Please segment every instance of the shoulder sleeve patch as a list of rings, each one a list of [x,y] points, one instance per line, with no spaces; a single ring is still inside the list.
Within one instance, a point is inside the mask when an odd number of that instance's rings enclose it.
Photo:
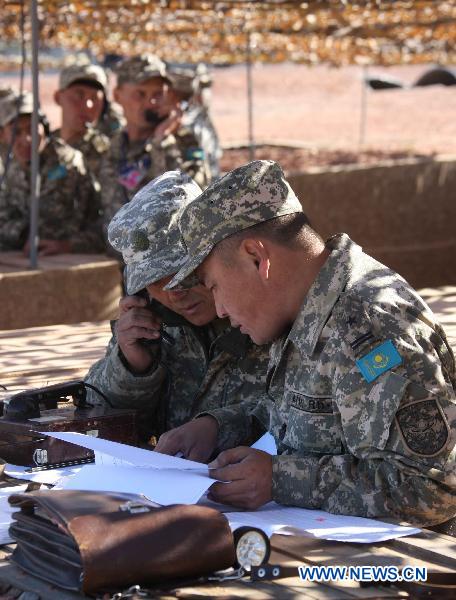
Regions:
[[[205,158],[205,154],[203,149],[198,147],[190,147],[186,149],[185,154],[185,159],[188,160],[202,160]]]
[[[53,181],[58,180],[64,178],[67,174],[67,169],[65,165],[61,164],[59,164],[48,171],[47,178],[48,180]]]
[[[396,420],[401,433],[406,445],[413,453],[429,457],[438,454],[446,445],[450,433],[447,421],[436,399],[428,399],[409,404],[398,410],[396,414]]]

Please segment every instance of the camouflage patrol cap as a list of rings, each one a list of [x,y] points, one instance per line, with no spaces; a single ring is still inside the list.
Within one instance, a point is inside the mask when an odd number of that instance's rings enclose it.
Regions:
[[[0,103],[4,101],[6,98],[6,100],[10,97],[18,94],[18,90],[17,89],[10,86],[0,86]]]
[[[165,289],[170,289],[179,284],[186,286],[195,285],[195,278],[186,279],[206,258],[217,243],[229,236],[254,225],[287,214],[302,212],[302,206],[285,178],[281,167],[274,161],[258,160],[233,170],[210,186],[193,202],[185,209],[180,219],[179,225],[188,251],[188,260]]]
[[[64,68],[60,73],[59,80],[59,91],[67,88],[76,82],[81,81],[89,81],[99,85],[105,93],[108,83],[107,75],[101,66],[90,64],[74,64]]]
[[[29,92],[24,92],[20,95],[12,90],[12,93],[8,94],[1,98],[0,103],[0,127],[5,126],[18,116],[32,114],[33,112],[33,95]]]
[[[185,206],[201,194],[201,188],[187,175],[178,171],[171,171],[165,173],[152,181],[136,193],[132,200],[118,211],[109,224],[108,233],[109,242],[117,251],[121,252],[125,263],[125,277],[128,294],[133,294],[166,276],[176,273],[186,261],[186,251],[178,226],[178,218]]]
[[[166,67],[167,71],[167,77],[174,89],[188,99],[191,97],[195,90],[196,80],[196,68],[189,66],[171,63],[167,63]]]
[[[121,85],[125,83],[142,83],[142,82],[152,78],[158,77],[167,78],[166,65],[158,56],[151,54],[144,54],[125,59],[116,69],[117,77],[117,85]]]

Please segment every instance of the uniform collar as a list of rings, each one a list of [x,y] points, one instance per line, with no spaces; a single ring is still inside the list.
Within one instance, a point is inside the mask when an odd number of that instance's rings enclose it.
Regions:
[[[250,339],[248,335],[242,334],[238,328],[233,328],[227,322],[227,328],[218,336],[214,342],[219,348],[234,356],[241,357],[245,356],[250,343]]]
[[[327,241],[326,246],[331,252],[305,297],[287,339],[294,343],[303,355],[312,355],[320,334],[332,311],[334,306],[344,289],[354,265],[359,258],[362,248],[353,242],[347,234],[338,234]]]

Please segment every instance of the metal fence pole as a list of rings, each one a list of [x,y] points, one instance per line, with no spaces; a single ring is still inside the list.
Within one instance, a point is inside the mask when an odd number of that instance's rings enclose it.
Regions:
[[[30,220],[30,232],[29,236],[30,246],[30,265],[32,269],[38,269],[38,227],[40,184],[39,163],[39,73],[38,61],[39,43],[38,0],[31,0],[30,5],[31,24],[32,34],[32,72],[33,108],[31,128],[32,140],[31,173]]]
[[[360,149],[364,146],[366,138],[366,132],[367,110],[367,87],[368,67],[363,65],[362,71],[361,86],[361,105],[360,116],[359,139],[359,145]]]
[[[255,157],[255,144],[253,128],[253,91],[252,68],[251,43],[251,36],[250,31],[247,31],[246,52],[246,63],[247,85],[248,115],[248,128],[249,150],[249,160],[253,161]]]

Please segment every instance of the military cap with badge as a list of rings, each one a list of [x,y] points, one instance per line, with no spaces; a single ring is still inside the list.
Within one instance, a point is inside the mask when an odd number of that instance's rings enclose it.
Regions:
[[[302,206],[287,181],[280,166],[273,161],[257,160],[234,170],[212,184],[183,213],[180,222],[180,228],[188,250],[188,260],[165,289],[171,289],[178,285],[189,287],[195,284],[196,278],[190,276],[209,254],[216,244],[225,238],[241,230],[276,217],[293,213],[302,212]]]

